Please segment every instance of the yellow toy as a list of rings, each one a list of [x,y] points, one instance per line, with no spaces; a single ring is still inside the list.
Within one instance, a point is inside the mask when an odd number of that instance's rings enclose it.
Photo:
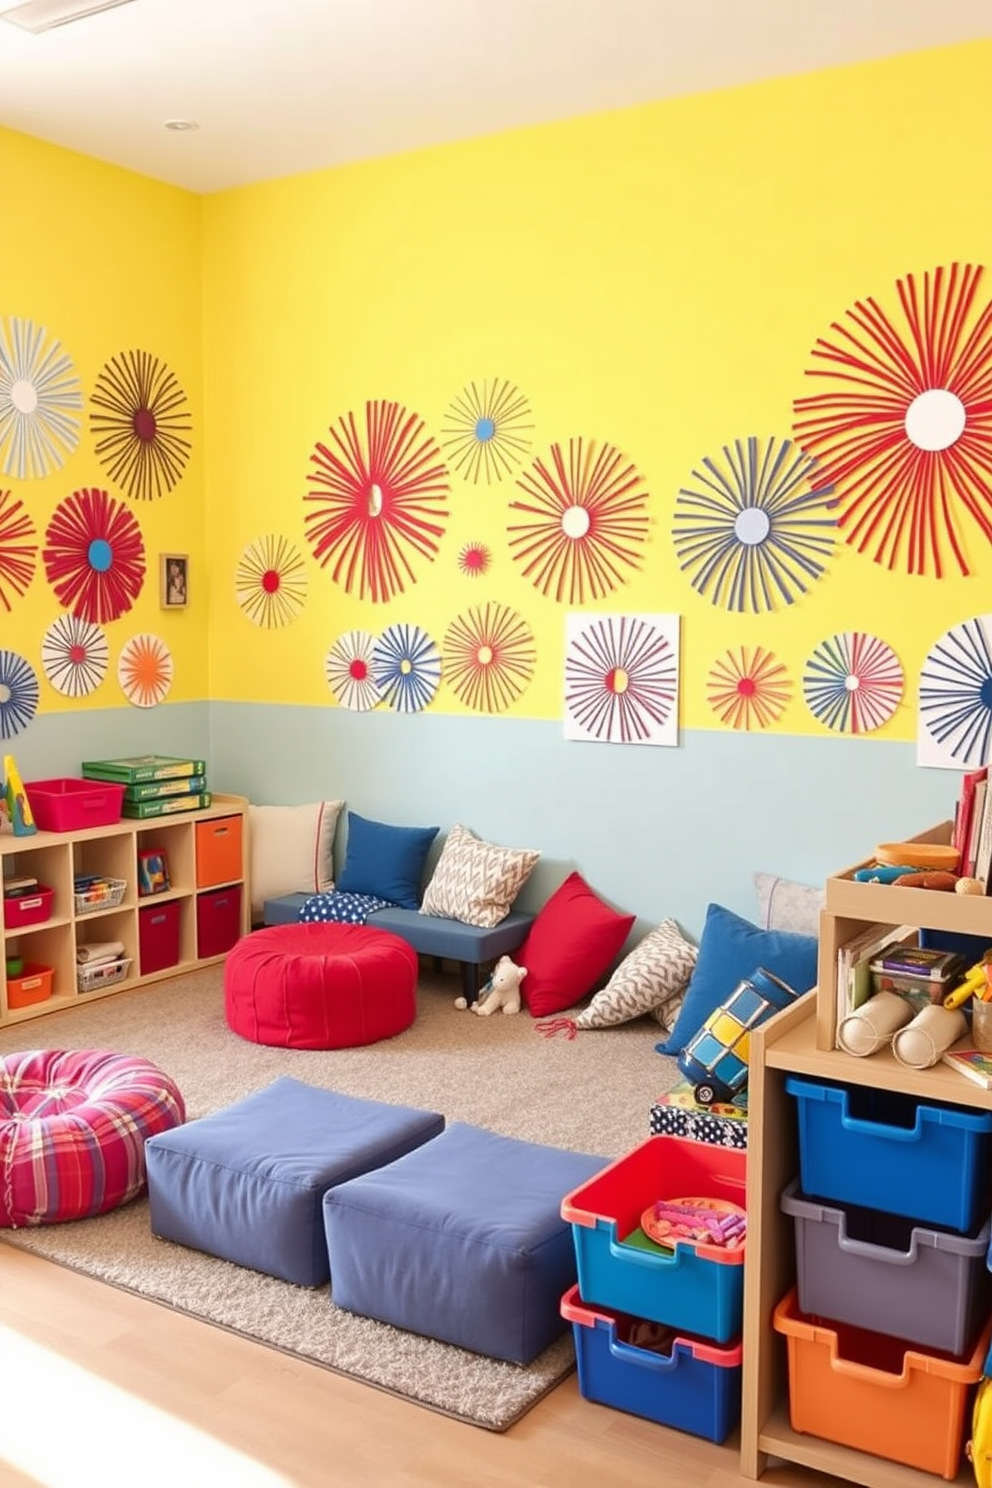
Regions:
[[[979,1383],[973,1407],[971,1440],[966,1444],[966,1456],[971,1463],[978,1488],[992,1488],[992,1380],[984,1376]]]
[[[984,954],[983,959],[968,971],[963,979],[943,1000],[943,1007],[953,1009],[960,1008],[970,997],[983,994],[989,984],[989,973],[992,968],[992,950]]]
[[[25,836],[37,833],[37,827],[32,814],[29,801],[13,755],[7,754],[3,758],[4,774],[4,799],[6,812],[15,836]]]

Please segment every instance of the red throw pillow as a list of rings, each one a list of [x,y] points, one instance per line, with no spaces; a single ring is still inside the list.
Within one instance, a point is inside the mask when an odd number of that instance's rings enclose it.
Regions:
[[[523,945],[513,959],[528,970],[520,989],[532,1017],[543,1017],[572,1006],[589,993],[618,954],[634,924],[636,916],[618,913],[600,899],[577,871],[570,874],[538,913]]]

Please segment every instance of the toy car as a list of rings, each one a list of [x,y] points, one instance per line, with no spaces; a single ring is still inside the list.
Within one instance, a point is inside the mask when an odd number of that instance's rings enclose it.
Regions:
[[[750,1032],[756,1027],[791,1004],[799,994],[765,968],[758,967],[749,977],[742,980],[721,1006],[710,1015],[679,1056],[678,1063],[681,1073],[694,1086],[694,1097],[699,1104],[710,1105],[716,1102],[733,1103],[734,1097],[747,1085]]]

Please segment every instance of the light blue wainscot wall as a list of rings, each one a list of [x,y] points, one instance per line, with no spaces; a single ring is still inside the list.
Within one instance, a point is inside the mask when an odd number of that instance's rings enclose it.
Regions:
[[[39,713],[22,733],[0,742],[0,754],[12,754],[24,781],[79,776],[82,760],[158,753],[210,759],[210,707],[205,701],[146,709],[126,707],[53,714]],[[226,788],[208,777],[210,786],[219,790]]]
[[[811,884],[870,854],[878,841],[900,840],[953,814],[959,773],[916,766],[914,745],[861,738],[755,735],[713,731],[683,732],[678,749],[566,741],[558,722],[321,708],[213,703],[209,763],[218,788],[238,792],[261,804],[297,804],[321,798],[341,798],[362,815],[402,825],[438,825],[444,834],[456,822],[499,844],[540,849],[543,857],[519,904],[536,910],[570,870],[576,867],[604,899],[639,916],[635,936],[670,916],[696,939],[712,899],[751,919],[756,915],[753,872],[763,870]],[[336,839],[339,863],[345,838],[343,824]]]

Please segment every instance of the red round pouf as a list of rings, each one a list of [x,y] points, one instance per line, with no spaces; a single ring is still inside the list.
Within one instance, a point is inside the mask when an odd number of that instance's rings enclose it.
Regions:
[[[264,928],[242,938],[226,957],[224,976],[226,1018],[230,1028],[246,1039],[260,1044],[301,1049],[335,1049],[369,1044],[400,1033],[412,1024],[416,1015],[417,955],[405,940],[389,932],[352,924],[304,922]]]
[[[0,1227],[15,1228],[88,1218],[114,1208],[143,1193],[146,1182],[144,1148],[145,1140],[185,1122],[184,1100],[174,1082],[158,1066],[143,1058],[102,1050],[34,1050],[0,1056]]]

